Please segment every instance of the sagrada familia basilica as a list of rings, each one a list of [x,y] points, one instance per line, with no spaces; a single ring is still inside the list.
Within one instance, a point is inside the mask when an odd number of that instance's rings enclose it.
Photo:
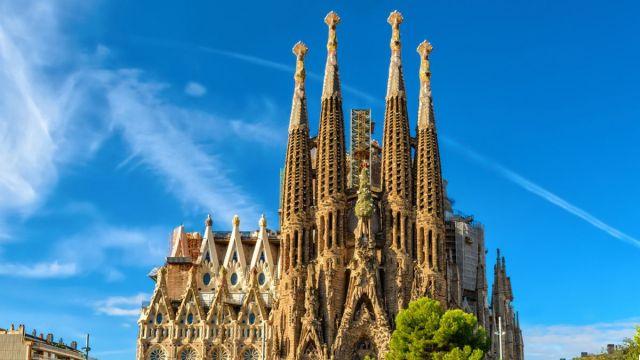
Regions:
[[[512,306],[513,296],[504,258],[498,253],[490,302],[487,289],[484,232],[481,224],[452,210],[442,176],[432,94],[429,57],[432,47],[426,40],[418,46],[420,87],[416,135],[411,135],[401,55],[400,27],[403,15],[393,11],[387,20],[391,26],[391,50],[382,145],[371,139],[372,124],[369,110],[352,110],[350,152],[345,145],[344,117],[337,55],[338,45],[336,32],[340,19],[333,11],[324,18],[328,28],[327,57],[321,100],[319,134],[310,136],[305,87],[305,56],[308,48],[300,41],[292,48],[296,58],[293,98],[281,191],[279,231],[269,230],[266,218],[259,219],[257,231],[240,231],[240,218],[233,217],[231,233],[214,231],[212,218],[207,216],[204,232],[185,232],[183,225],[173,231],[171,249],[165,264],[149,273],[156,286],[148,305],[143,307],[138,321],[137,360],[324,359],[383,359],[388,348],[397,313],[414,299],[426,296],[440,301],[445,308],[460,308],[473,313],[492,336],[492,346],[486,358],[523,359],[523,342],[517,315]]]

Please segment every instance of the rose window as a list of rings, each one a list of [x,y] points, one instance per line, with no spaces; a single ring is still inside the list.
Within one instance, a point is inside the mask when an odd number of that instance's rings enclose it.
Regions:
[[[222,348],[214,349],[214,350],[212,354],[212,360],[229,360],[230,358],[230,356],[227,350]]]
[[[197,354],[194,349],[189,348],[184,350],[180,353],[180,360],[196,360],[197,358]]]
[[[252,348],[245,351],[244,351],[242,359],[245,360],[259,360],[259,354],[257,350]]]
[[[153,350],[152,350],[150,354],[149,355],[149,360],[167,360],[167,358],[165,352],[161,349],[157,348]]]

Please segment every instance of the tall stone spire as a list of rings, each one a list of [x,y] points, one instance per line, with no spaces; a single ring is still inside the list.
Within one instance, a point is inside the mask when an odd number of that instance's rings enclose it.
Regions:
[[[331,12],[324,18],[328,28],[327,57],[321,103],[319,133],[317,138],[316,217],[318,256],[318,268],[319,296],[322,304],[321,315],[324,319],[322,325],[330,346],[333,341],[339,316],[342,312],[346,287],[345,268],[346,257],[345,244],[347,210],[346,193],[346,155],[344,131],[344,124],[337,58],[337,43],[336,28],[341,19],[335,12]]]
[[[336,27],[340,20],[339,16],[334,12],[330,12],[325,18],[329,33],[327,48],[327,58],[321,104],[321,111],[319,128],[317,158],[317,191],[316,198],[318,213],[317,217],[320,240],[319,247],[320,252],[344,246],[343,234],[346,182],[346,166],[343,112],[336,53],[337,49]]]
[[[385,292],[390,319],[394,319],[398,310],[407,305],[410,292],[410,286],[404,286],[410,281],[406,281],[412,274],[411,268],[412,261],[411,257],[413,225],[412,198],[413,193],[410,134],[406,95],[401,60],[400,25],[404,19],[399,12],[395,11],[389,15],[388,20],[392,31],[390,44],[391,54],[387,87],[385,116],[383,138],[382,161],[383,165],[382,174],[384,213],[384,226],[386,238],[386,262],[385,266],[386,276],[395,280],[387,282]]]
[[[311,162],[309,150],[309,131],[305,87],[305,75],[304,58],[308,50],[304,43],[298,41],[293,48],[293,52],[296,56],[296,71],[294,77],[295,82],[290,119],[288,143],[285,162],[285,173],[283,185],[282,222],[283,230],[295,224],[308,223],[311,216],[310,212],[313,198],[311,175]],[[290,266],[303,263],[302,254],[298,255],[292,252],[288,258],[289,264],[285,264],[285,272]],[[291,251],[297,247],[297,243],[287,244],[283,246],[292,245],[287,249]],[[300,251],[305,250],[300,247]]]
[[[399,27],[403,20],[402,14],[397,11],[393,11],[389,16],[387,21],[391,25],[392,33],[390,42],[391,58],[387,88],[387,92],[386,97],[387,101],[392,97],[396,96],[403,97],[406,103],[404,80],[402,71],[401,56],[401,50],[400,31]]]
[[[281,240],[280,257],[281,277],[277,287],[279,297],[274,310],[274,326],[281,335],[279,344],[276,344],[284,358],[294,358],[301,327],[300,319],[304,313],[304,280],[306,276],[306,267],[312,255],[312,230],[314,225],[312,211],[313,198],[308,119],[306,102],[304,58],[308,50],[305,44],[298,42],[293,48],[296,59],[295,83],[290,120],[288,142],[286,154],[281,213]]]
[[[325,18],[325,22],[328,26],[327,58],[321,102],[321,112],[318,138],[317,167],[317,207],[326,207],[324,203],[331,200],[338,201],[344,195],[346,188],[346,173],[344,123],[337,59],[337,46],[336,27],[340,20],[339,16],[334,12],[330,12]],[[339,239],[335,239],[328,247],[332,247],[334,243],[341,245]]]
[[[327,15],[324,20],[328,27],[327,56],[324,80],[323,85],[322,100],[336,96],[340,97],[340,85],[337,61],[337,48],[338,44],[336,30],[337,25],[340,23],[340,17],[335,12],[331,11]]]
[[[414,297],[429,296],[439,300],[446,306],[447,283],[446,281],[444,207],[443,185],[441,172],[439,148],[435,124],[431,92],[429,55],[432,49],[431,43],[424,41],[416,48],[421,58],[420,74],[420,88],[417,139],[416,162],[416,198],[417,258],[418,268],[416,272],[420,274],[414,283]]]

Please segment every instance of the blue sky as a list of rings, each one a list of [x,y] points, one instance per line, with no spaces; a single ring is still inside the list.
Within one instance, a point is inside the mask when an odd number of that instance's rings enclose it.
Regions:
[[[387,14],[395,8],[403,12],[403,61],[413,125],[417,108],[419,58],[414,49],[425,38],[433,43],[432,77],[444,172],[455,207],[484,223],[491,266],[496,246],[505,253],[525,334],[527,359],[555,359],[597,349],[632,333],[632,323],[640,323],[638,265],[640,254],[640,225],[638,221],[640,134],[640,83],[638,38],[640,7],[633,2],[498,1],[494,2],[361,3],[263,2],[193,2],[188,4],[158,1],[17,1],[0,0],[0,290],[0,327],[21,322],[40,331],[53,331],[67,340],[80,339],[85,332],[93,333],[95,355],[101,359],[129,359],[135,353],[136,315],[140,304],[154,289],[146,273],[164,260],[171,228],[183,223],[192,231],[201,231],[206,213],[212,212],[216,229],[229,229],[233,213],[241,215],[243,229],[256,229],[259,214],[264,212],[272,224],[277,224],[278,174],[283,159],[292,90],[293,44],[301,39],[311,48],[307,58],[309,108],[312,132],[316,133],[326,37],[323,16],[333,8],[343,18],[338,30],[340,68],[346,109],[371,106],[380,139],[389,56]]]

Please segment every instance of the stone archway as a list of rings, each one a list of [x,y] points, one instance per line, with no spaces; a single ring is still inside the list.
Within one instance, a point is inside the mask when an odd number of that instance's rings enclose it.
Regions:
[[[322,360],[322,357],[319,352],[315,345],[311,342],[309,342],[305,347],[303,352],[301,356],[301,360]]]
[[[376,360],[378,352],[374,343],[367,337],[363,337],[356,341],[354,349],[352,359],[357,360],[362,360],[369,356]]]

